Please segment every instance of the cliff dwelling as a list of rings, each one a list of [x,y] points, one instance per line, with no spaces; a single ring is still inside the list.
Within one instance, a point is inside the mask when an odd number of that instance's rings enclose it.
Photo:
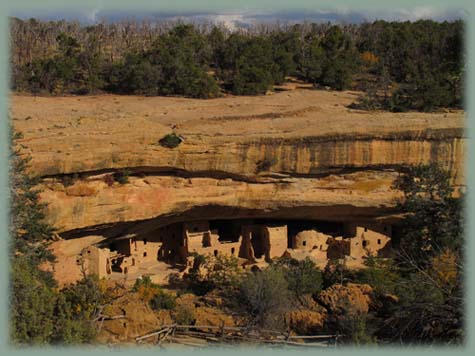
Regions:
[[[31,171],[42,180],[38,186],[48,223],[55,227],[61,239],[51,244],[58,261],[52,267],[56,279],[63,285],[77,281],[86,273],[97,273],[101,278],[134,280],[141,275],[154,276],[155,283],[166,282],[165,275],[188,269],[195,255],[234,255],[242,266],[264,265],[283,255],[299,259],[312,258],[321,269],[330,260],[341,260],[348,266],[360,267],[368,255],[386,256],[396,243],[400,212],[397,204],[402,195],[393,184],[408,166],[437,163],[450,172],[454,187],[465,187],[464,158],[466,142],[463,112],[444,112],[444,120],[436,113],[382,113],[367,115],[347,107],[354,101],[353,93],[294,89],[260,97],[222,97],[210,102],[168,97],[146,97],[136,100],[121,96],[106,96],[99,101],[96,97],[38,98],[20,95],[12,97],[12,114],[15,129],[25,134],[19,142],[32,152]],[[163,147],[158,141],[175,131],[186,139],[175,148]],[[121,172],[127,172],[127,179],[117,180]]]
[[[360,267],[368,256],[388,256],[392,233],[390,225],[370,223],[363,224],[316,221],[248,219],[236,220],[206,220],[188,221],[171,224],[142,234],[130,234],[113,238],[100,238],[99,241],[83,248],[77,256],[76,265],[81,273],[96,274],[101,278],[117,279],[126,278],[132,280],[140,275],[163,276],[173,269],[183,270],[192,265],[193,258],[197,255],[214,256],[222,255],[238,257],[239,264],[244,267],[255,264],[262,266],[268,264],[274,259],[286,256],[298,259],[310,258],[322,269],[330,259],[343,261],[348,266]],[[75,240],[91,238],[86,236]]]

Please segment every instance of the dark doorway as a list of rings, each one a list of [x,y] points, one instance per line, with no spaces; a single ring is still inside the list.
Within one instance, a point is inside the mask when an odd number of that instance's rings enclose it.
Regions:
[[[241,229],[242,221],[238,220],[214,220],[210,222],[210,230],[218,230],[219,240],[221,241],[238,242],[241,233]]]
[[[256,258],[260,258],[265,254],[264,237],[264,231],[260,229],[254,229],[251,234],[251,244],[253,248],[254,252],[254,257]]]

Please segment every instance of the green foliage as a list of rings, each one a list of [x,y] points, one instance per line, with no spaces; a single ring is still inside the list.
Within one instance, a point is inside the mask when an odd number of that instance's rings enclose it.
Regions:
[[[164,147],[171,148],[176,148],[182,141],[182,140],[179,136],[174,133],[173,133],[165,135],[163,138],[162,138],[159,140],[159,144]]]
[[[405,200],[400,207],[406,214],[399,252],[397,258],[401,282],[396,285],[396,293],[400,299],[398,304],[391,309],[391,316],[383,323],[389,338],[400,339],[413,343],[447,344],[463,342],[463,263],[462,250],[464,227],[463,212],[463,197],[454,197],[449,174],[436,165],[411,167],[398,181],[396,186],[404,192]]]
[[[204,36],[199,33],[193,26],[181,24],[175,27],[168,32],[159,36],[150,50],[135,51],[127,53],[121,61],[108,66],[107,74],[109,83],[108,90],[128,94],[163,95],[179,95],[198,98],[208,98],[217,96],[219,89],[215,79],[208,74],[208,65],[211,55],[211,49]]]
[[[224,81],[224,88],[236,95],[251,95],[264,94],[268,90],[274,82],[274,71],[276,67],[272,60],[272,44],[268,38],[260,37],[250,37],[237,33],[231,35],[226,41],[223,53],[223,57],[219,63],[218,72],[218,77]]]
[[[218,68],[220,62],[224,59],[225,43],[225,33],[221,27],[214,26],[208,36],[207,40],[211,48],[211,67],[215,69]]]
[[[313,261],[307,257],[304,261],[299,261],[294,259],[284,260],[282,263],[286,266],[285,273],[285,278],[287,281],[289,291],[296,297],[299,298],[306,294],[316,294],[322,289],[322,274]]]
[[[76,284],[59,291],[53,289],[52,280],[31,263],[31,260],[24,256],[13,258],[11,273],[12,277],[11,294],[10,300],[11,340],[17,344],[39,345],[44,344],[75,344],[90,343],[94,341],[97,328],[95,323],[102,306],[111,300],[101,289],[97,278],[89,277],[82,280]]]
[[[11,204],[12,208],[10,225],[11,239],[10,257],[11,267],[10,319],[11,323],[10,335],[13,343],[20,344],[37,345],[54,343],[63,344],[91,343],[94,339],[96,328],[94,324],[101,306],[110,300],[100,287],[96,278],[90,277],[84,279],[76,284],[59,291],[51,274],[38,268],[41,262],[54,260],[47,247],[54,229],[44,222],[44,211],[45,205],[39,202],[39,191],[34,187],[39,181],[26,173],[28,159],[22,157],[16,141],[22,137],[15,133],[12,138],[11,169],[10,174]]]
[[[182,325],[191,325],[194,323],[195,319],[194,310],[192,306],[187,304],[181,304],[179,305],[178,305],[173,315],[176,323]]]
[[[76,182],[79,177],[80,176],[76,173],[72,174],[74,175],[63,175],[60,179],[64,187],[67,187],[72,185]]]
[[[350,89],[369,74],[377,79],[376,87],[368,88],[355,107],[366,110],[385,109],[393,111],[433,111],[443,107],[461,107],[463,101],[464,53],[464,24],[461,20],[441,23],[429,20],[398,22],[377,21],[360,25],[340,26],[325,24],[297,25],[283,29],[270,28],[260,31],[231,33],[220,27],[205,28],[181,23],[165,30],[130,26],[122,38],[113,37],[118,30],[115,24],[101,24],[71,29],[63,23],[15,20],[12,25],[20,27],[14,32],[12,62],[12,86],[14,90],[58,95],[63,93],[86,94],[103,90],[114,93],[148,95],[177,95],[199,98],[219,97],[221,88],[236,95],[260,95],[285,81],[286,76],[293,75],[317,87],[325,86],[338,90]],[[20,33],[39,33],[39,40],[32,41],[36,36],[21,36]]]
[[[113,173],[113,179],[120,184],[125,184],[129,183],[129,179],[130,171],[127,169],[121,171]]]
[[[427,73],[419,72],[415,78],[402,85],[401,88],[394,93],[389,102],[389,110],[396,112],[402,112],[411,110],[415,110],[428,112],[433,111],[440,107],[446,107],[453,106],[450,89],[445,79],[439,75],[432,73]]]
[[[10,324],[11,341],[17,344],[44,344],[49,343],[53,336],[55,324],[54,317],[55,294],[45,281],[36,266],[31,263],[31,260],[24,256],[12,258],[11,269]]]
[[[272,58],[275,65],[273,68],[273,82],[276,84],[281,84],[285,81],[285,77],[289,75],[294,74],[297,68],[297,63],[296,59],[298,51],[299,40],[297,32],[293,31],[289,32],[279,31],[270,34],[270,40],[272,44]]]
[[[149,288],[158,288],[158,285],[154,284],[149,276],[144,276],[140,278],[137,278],[132,289],[135,292],[139,292],[139,291],[142,287]]]
[[[36,187],[39,182],[39,178],[28,175],[26,171],[30,157],[23,157],[17,141],[23,137],[20,133],[13,133],[11,139],[12,145],[12,149],[10,157],[10,184],[11,210],[10,233],[12,238],[11,254],[22,254],[36,265],[45,260],[52,260],[53,257],[46,247],[54,231],[52,227],[45,223],[45,215],[44,210],[46,205],[40,202],[39,196],[40,192]]]
[[[343,284],[349,281],[356,281],[354,273],[346,267],[344,263],[340,263],[340,261],[336,260],[329,260],[323,271],[322,276],[322,280],[323,290],[335,284]]]
[[[357,54],[349,37],[344,34],[339,26],[331,26],[322,38],[313,33],[308,34],[305,39],[302,47],[302,51],[299,57],[299,66],[300,76],[305,80],[316,85],[328,86],[333,89],[340,90],[346,89],[350,86],[352,75],[356,70],[356,62]]]
[[[65,288],[58,293],[55,308],[55,314],[54,318],[55,328],[55,334],[52,340],[53,343],[66,344],[76,344],[89,343],[93,342],[96,336],[97,330],[95,323],[103,306],[111,301],[111,297],[101,288],[99,279],[95,276],[88,276],[75,284]]]
[[[355,72],[358,55],[354,50],[350,38],[344,34],[339,26],[332,26],[328,31],[322,41],[321,45],[325,52],[325,59],[323,63],[322,73],[319,80],[321,84],[337,90],[342,90],[346,89],[350,86],[352,75]]]
[[[145,53],[139,52],[128,52],[122,60],[111,64],[106,69],[106,73],[108,83],[106,89],[113,92],[125,94],[158,95],[158,85],[161,75],[160,67],[153,65]]]
[[[388,294],[394,294],[398,285],[401,283],[401,278],[398,268],[392,259],[386,259],[371,256],[365,260],[365,268],[357,272],[355,277],[358,283],[366,283],[370,285],[376,293],[383,295]]]
[[[395,341],[402,340],[406,343],[422,344],[461,344],[464,339],[464,316],[462,282],[459,275],[458,288],[449,291],[444,285],[431,278],[426,271],[422,270],[411,274],[405,279],[405,283],[398,286],[397,293],[400,299],[398,304],[392,308],[390,317],[384,321],[383,328],[388,339]]]
[[[402,236],[399,249],[412,260],[417,262],[417,266],[424,269],[429,265],[432,258],[448,248],[457,253],[461,250],[463,242],[463,198],[457,198],[453,196],[453,189],[450,183],[450,174],[434,164],[409,167],[406,174],[401,175],[394,185],[404,193],[404,200],[399,207],[406,215],[404,222]]]
[[[241,274],[241,270],[238,265],[238,259],[234,256],[219,255],[215,256],[195,255],[194,265],[187,278],[190,290],[197,295],[204,295],[215,289],[225,290],[237,288]]]
[[[103,66],[103,59],[99,48],[99,44],[97,38],[89,38],[87,42],[87,48],[82,48],[78,40],[65,33],[60,33],[56,39],[58,46],[58,51],[52,58],[35,58],[22,69],[22,76],[23,84],[27,88],[22,88],[21,84],[19,89],[31,89],[33,93],[39,93],[45,91],[51,94],[64,93],[86,94],[96,91],[102,87],[103,83],[101,71]]]
[[[380,104],[378,100],[373,96],[370,94],[366,93],[359,97],[358,97],[357,101],[349,105],[349,108],[363,110],[371,111],[372,110],[376,110],[380,108]]]
[[[366,345],[375,343],[376,339],[373,335],[374,331],[371,327],[369,321],[370,317],[366,314],[352,310],[350,309],[348,313],[338,316],[336,326],[339,331],[344,335],[343,338],[346,341],[344,342],[353,345]]]
[[[297,58],[298,68],[301,78],[314,85],[318,83],[322,74],[323,68],[323,63],[325,55],[323,48],[321,47],[320,38],[309,33],[302,45],[302,49]]]
[[[134,292],[138,293],[141,298],[144,302],[148,303],[153,310],[161,310],[159,309],[173,310],[176,305],[176,298],[172,295],[165,292],[156,284],[152,282],[149,276],[144,276],[136,280],[132,289]]]
[[[270,327],[274,325],[279,318],[281,318],[289,306],[289,294],[288,285],[283,268],[276,266],[272,266],[263,270],[252,273],[248,273],[242,280],[239,286],[239,294],[238,299],[241,306],[248,315],[251,321],[262,327]]]
[[[194,294],[198,296],[203,296],[215,289],[215,286],[210,280],[204,279],[197,273],[193,272],[189,274],[187,282],[188,284],[188,289]]]
[[[398,82],[399,86],[388,101],[384,103],[384,107],[392,111],[406,111],[410,110],[431,111],[441,107],[460,107],[462,103],[462,81],[464,69],[463,49],[464,25],[462,21],[447,22],[439,23],[429,20],[421,20],[416,22],[392,22],[378,21],[362,25],[360,30],[362,35],[360,41],[356,44],[360,51],[369,51],[379,58],[376,73],[380,75],[386,70],[393,81]]]
[[[159,310],[163,309],[167,310],[171,310],[175,309],[176,305],[176,301],[175,297],[161,290],[160,290],[155,294],[150,301],[150,305],[153,310]]]
[[[223,255],[217,254],[219,255],[209,258],[209,266],[207,275],[207,279],[211,281],[217,288],[235,287],[241,274],[241,270],[238,264],[238,258],[234,256],[229,256]]]
[[[197,31],[194,26],[182,24],[175,27],[168,33],[159,37],[150,54],[153,63],[160,67],[161,75],[158,84],[158,90],[159,94],[168,95],[180,95],[198,98],[208,98],[217,96],[219,88],[214,78],[208,74],[208,65],[211,55],[211,49],[204,36]]]

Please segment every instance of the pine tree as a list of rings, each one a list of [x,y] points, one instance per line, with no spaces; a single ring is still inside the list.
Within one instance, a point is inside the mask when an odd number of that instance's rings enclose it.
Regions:
[[[11,216],[10,229],[12,246],[11,250],[12,254],[20,254],[32,259],[35,264],[38,264],[46,259],[52,259],[52,255],[48,251],[46,247],[47,243],[51,238],[54,231],[52,227],[45,222],[45,216],[44,212],[45,204],[41,202],[39,196],[40,192],[36,187],[39,181],[38,178],[32,176],[27,172],[28,162],[32,159],[21,154],[21,150],[16,142],[23,137],[19,132],[12,135],[12,151],[10,159],[10,183],[11,205]]]

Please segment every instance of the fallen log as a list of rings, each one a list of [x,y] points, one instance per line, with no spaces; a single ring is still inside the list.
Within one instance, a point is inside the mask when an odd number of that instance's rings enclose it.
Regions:
[[[159,331],[158,331],[141,336],[135,338],[136,342],[149,338],[153,336],[156,336],[166,332],[172,328],[167,327],[167,328],[162,329]]]

